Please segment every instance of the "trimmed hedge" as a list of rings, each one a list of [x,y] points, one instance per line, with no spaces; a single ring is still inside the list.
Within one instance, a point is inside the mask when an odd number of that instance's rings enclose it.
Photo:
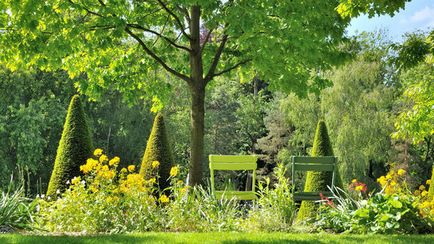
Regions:
[[[173,158],[171,152],[167,134],[164,121],[163,115],[158,113],[154,120],[153,127],[149,137],[144,155],[142,161],[140,169],[140,174],[144,176],[147,179],[154,176],[152,173],[152,164],[155,160],[159,162],[158,172],[159,178],[159,187],[163,190],[171,184],[167,180],[169,177],[171,168],[173,164]]]
[[[311,155],[314,156],[333,156],[333,150],[330,141],[326,125],[324,121],[320,120],[317,126],[313,147]],[[324,172],[308,171],[304,188],[304,192],[312,192],[329,191],[326,185],[330,185],[332,180],[332,172]],[[299,210],[297,218],[297,222],[310,218],[315,217],[318,208],[318,204],[313,201],[302,201],[301,206]]]
[[[72,97],[68,110],[62,134],[57,151],[53,169],[48,186],[47,195],[51,196],[55,195],[57,190],[61,192],[67,189],[66,182],[76,176],[80,176],[80,165],[84,164],[89,157],[91,156],[93,147],[91,138],[84,111],[78,95]]]

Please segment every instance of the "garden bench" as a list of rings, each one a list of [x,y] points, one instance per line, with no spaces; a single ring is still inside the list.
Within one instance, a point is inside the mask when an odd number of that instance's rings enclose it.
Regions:
[[[293,197],[294,201],[299,201],[303,200],[312,201],[321,200],[320,193],[325,197],[331,197],[332,195],[331,191],[311,192],[295,192],[295,172],[298,171],[306,172],[307,171],[325,171],[332,172],[332,178],[331,187],[333,188],[335,180],[335,173],[336,169],[337,157],[331,156],[314,157],[300,156],[291,156],[292,166],[292,177]]]
[[[209,165],[210,171],[211,189],[213,194],[219,199],[223,197],[228,199],[235,198],[238,200],[253,200],[257,198],[255,191],[255,183],[257,163],[257,157],[252,155],[209,155]],[[252,170],[252,184],[251,191],[227,191],[215,190],[214,170],[230,171],[241,170]]]

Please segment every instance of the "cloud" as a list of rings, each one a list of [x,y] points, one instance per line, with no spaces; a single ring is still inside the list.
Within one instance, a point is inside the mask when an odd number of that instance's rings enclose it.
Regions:
[[[420,10],[415,13],[410,17],[410,21],[414,23],[426,23],[429,25],[433,24],[434,22],[434,7],[432,7],[426,6],[426,7],[421,10]]]

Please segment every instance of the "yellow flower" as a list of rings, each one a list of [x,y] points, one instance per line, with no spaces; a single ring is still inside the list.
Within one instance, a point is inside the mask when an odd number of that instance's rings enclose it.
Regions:
[[[127,169],[126,168],[122,168],[120,172],[123,174],[127,173]]]
[[[159,167],[160,164],[159,161],[153,161],[152,164],[152,168],[155,169],[155,168]]]
[[[78,177],[74,177],[71,181],[71,182],[73,185],[77,185],[81,180],[81,178],[79,175]]]
[[[171,168],[170,172],[170,176],[173,177],[177,176],[179,170],[178,166],[175,166]]]
[[[99,161],[102,163],[108,161],[108,159],[107,155],[104,155],[104,154],[100,156]]]
[[[98,157],[102,155],[103,151],[102,149],[98,148],[96,149],[95,149],[93,154]]]
[[[397,184],[395,180],[394,182],[393,179],[390,183],[391,186],[395,186]]]
[[[89,164],[84,164],[86,165],[81,165],[80,167],[80,171],[81,171],[85,174],[86,174],[91,171],[92,167],[91,168]]]
[[[102,171],[108,171],[109,169],[107,165],[105,165],[102,167]]]
[[[421,196],[423,197],[427,196],[428,192],[426,191],[422,191]]]
[[[427,186],[428,185],[431,185],[431,180],[430,179],[426,181]]]
[[[383,186],[386,185],[387,181],[386,177],[385,176],[381,176],[381,177],[377,179],[377,182],[381,183],[379,184]]]
[[[116,165],[120,162],[120,158],[116,156],[117,157],[112,158],[109,162],[110,167],[111,166]]]
[[[129,172],[133,172],[135,169],[135,165],[130,165],[129,164],[128,169]]]
[[[420,190],[416,190],[414,193],[415,197],[416,196],[420,195]]]
[[[363,186],[361,185],[359,185],[354,188],[356,192],[357,191],[362,191],[363,190]]]
[[[398,171],[398,175],[401,176],[405,175],[406,171],[403,169],[399,169]]]
[[[180,192],[181,194],[185,194],[187,191],[187,186],[186,186],[182,188],[181,187]]]
[[[386,178],[387,180],[392,179],[392,174],[390,173],[386,175]]]
[[[420,185],[419,188],[419,190],[423,191],[424,189],[425,191],[425,186],[424,185]]]
[[[353,179],[352,182],[352,183],[356,183],[357,181],[357,179]]]
[[[156,178],[154,177],[149,179],[149,183],[152,184],[156,183]]]
[[[159,201],[162,203],[168,203],[169,202],[169,198],[165,195],[164,194],[160,196]]]

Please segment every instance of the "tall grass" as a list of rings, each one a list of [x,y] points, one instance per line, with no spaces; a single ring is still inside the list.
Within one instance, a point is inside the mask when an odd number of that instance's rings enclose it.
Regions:
[[[2,192],[0,200],[0,229],[6,230],[27,229],[31,228],[31,223],[33,223],[33,214],[36,205],[35,202],[30,199],[25,197],[25,193],[24,186],[21,185],[18,189],[13,189],[12,179],[5,193],[5,191]]]

